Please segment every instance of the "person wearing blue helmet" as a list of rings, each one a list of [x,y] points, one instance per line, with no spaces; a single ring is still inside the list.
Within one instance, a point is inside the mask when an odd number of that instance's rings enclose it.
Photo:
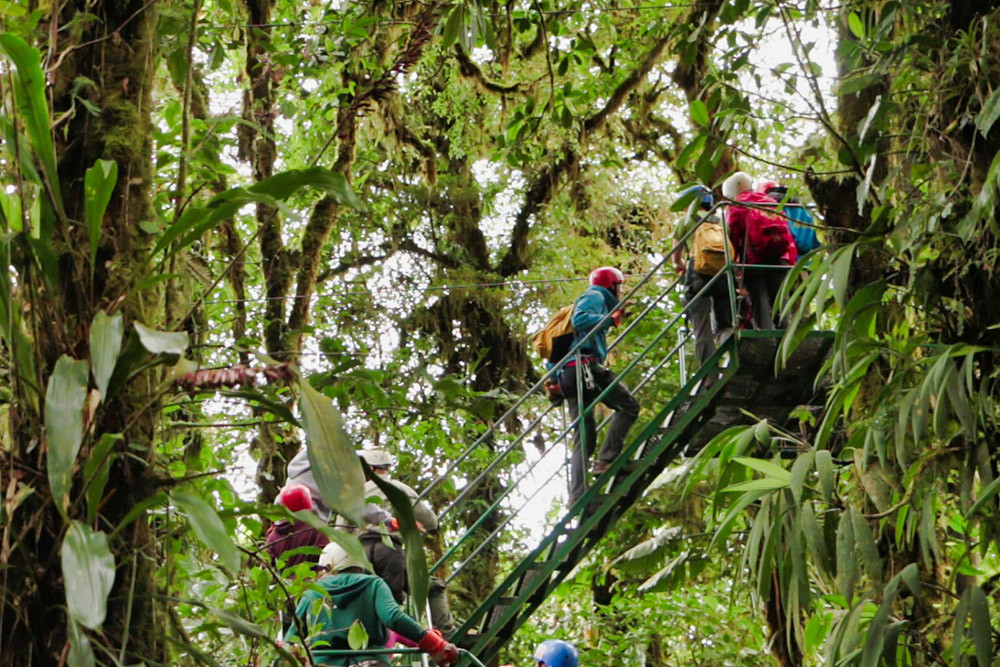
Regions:
[[[716,341],[732,331],[732,312],[729,294],[729,283],[725,276],[721,276],[705,289],[714,276],[725,266],[725,244],[729,243],[718,216],[704,214],[713,207],[714,197],[711,190],[701,184],[682,191],[682,198],[696,192],[701,192],[700,216],[690,216],[677,224],[674,237],[677,243],[673,257],[675,269],[684,276],[685,288],[685,300],[688,305],[688,321],[695,339],[695,357],[700,365],[716,351]],[[692,251],[687,254],[688,241],[691,241]],[[730,257],[732,257],[732,247],[730,243]],[[714,314],[715,326],[711,326]]]
[[[534,652],[534,659],[536,662],[536,667],[578,667],[578,652],[575,646],[571,643],[560,640],[551,639],[545,641],[538,645]]]

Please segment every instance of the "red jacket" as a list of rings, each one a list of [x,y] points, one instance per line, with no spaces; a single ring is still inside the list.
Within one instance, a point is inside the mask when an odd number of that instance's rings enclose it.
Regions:
[[[730,239],[736,251],[736,256],[748,264],[771,264],[776,262],[764,260],[755,253],[752,245],[746,242],[748,233],[747,228],[752,216],[760,216],[763,212],[759,209],[754,209],[738,206],[729,206],[727,217],[730,234]],[[784,231],[783,236],[787,236],[787,249],[778,263],[793,265],[797,262],[797,250],[793,236],[786,220],[782,218],[784,222]],[[778,202],[773,198],[765,194],[747,191],[737,196],[737,201],[758,204],[771,204],[776,206]]]
[[[285,568],[304,562],[318,563],[320,550],[329,543],[329,539],[321,532],[304,522],[297,520],[293,523],[286,520],[281,520],[271,525],[266,534],[265,547],[275,564],[285,552],[305,547],[316,547],[315,553],[298,553],[285,558]]]

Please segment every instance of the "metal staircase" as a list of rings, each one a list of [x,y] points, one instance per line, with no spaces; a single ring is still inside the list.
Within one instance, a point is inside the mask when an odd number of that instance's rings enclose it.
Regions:
[[[749,413],[782,425],[795,407],[823,405],[822,391],[815,382],[834,339],[830,332],[811,332],[776,374],[775,356],[783,331],[736,331],[688,378],[686,372],[692,337],[684,328],[685,316],[692,306],[707,294],[716,280],[727,280],[734,323],[738,321],[736,289],[741,266],[728,257],[727,266],[690,302],[679,308],[681,278],[665,274],[673,248],[622,300],[648,298],[647,306],[609,346],[614,350],[624,339],[640,340],[644,345],[619,372],[645,408],[617,460],[590,485],[582,498],[555,520],[546,522],[545,513],[532,508],[540,503],[544,511],[565,489],[565,461],[558,458],[571,444],[574,425],[561,418],[559,408],[546,400],[542,384],[556,371],[552,369],[495,423],[499,426],[515,415],[531,418],[528,426],[515,435],[503,434],[496,425],[474,442],[421,496],[455,475],[459,465],[487,447],[498,454],[458,491],[455,500],[440,513],[442,518],[464,504],[476,487],[491,478],[501,483],[502,492],[429,570],[448,581],[482,557],[508,531],[524,528],[524,516],[534,511],[538,522],[546,526],[543,536],[528,537],[536,543],[519,557],[509,558],[505,572],[497,577],[492,593],[480,602],[453,636],[486,663],[491,662],[514,633],[601,540],[609,526],[627,511],[668,464],[695,453],[722,430],[741,423],[753,423]],[[536,457],[524,444],[548,443]],[[603,395],[580,410],[581,416],[593,410]],[[680,376],[681,386],[666,384],[663,378]],[[483,527],[491,517],[496,525],[488,535]],[[684,243],[694,232],[694,225],[679,243]],[[598,426],[598,441],[608,419]],[[575,355],[583,340],[566,357]]]

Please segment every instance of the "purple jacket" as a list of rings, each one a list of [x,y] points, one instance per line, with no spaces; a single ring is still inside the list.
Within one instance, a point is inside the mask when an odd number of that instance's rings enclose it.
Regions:
[[[316,547],[316,553],[298,553],[285,558],[285,568],[292,567],[303,562],[318,563],[319,553],[330,541],[323,533],[304,522],[297,520],[293,522],[282,520],[271,525],[267,532],[265,546],[275,565],[285,552],[305,547]]]

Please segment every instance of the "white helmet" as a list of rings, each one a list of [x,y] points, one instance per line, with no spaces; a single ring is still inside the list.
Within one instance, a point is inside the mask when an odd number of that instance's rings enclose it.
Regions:
[[[740,171],[731,175],[723,182],[722,189],[723,195],[729,199],[734,200],[741,194],[752,189],[752,179],[747,173]]]
[[[319,565],[322,567],[329,567],[332,572],[338,572],[351,567],[357,567],[365,570],[369,569],[367,563],[359,561],[354,558],[339,544],[335,542],[329,542],[323,549],[319,558]]]
[[[393,457],[385,448],[374,448],[359,451],[359,455],[372,467],[390,467],[393,463]]]

